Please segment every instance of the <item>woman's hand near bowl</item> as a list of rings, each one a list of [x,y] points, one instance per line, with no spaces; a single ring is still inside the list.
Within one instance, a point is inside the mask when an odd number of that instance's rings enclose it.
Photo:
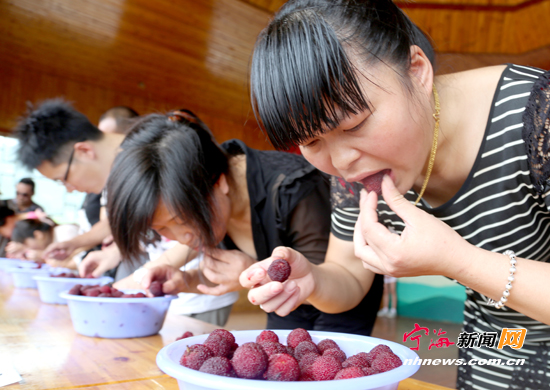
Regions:
[[[94,277],[100,277],[105,272],[115,267],[120,263],[121,259],[120,251],[116,245],[112,245],[103,250],[90,252],[82,261],[78,266],[78,270],[81,277],[86,277],[90,275]]]
[[[141,287],[146,290],[146,294],[149,296],[153,296],[149,290],[151,283],[155,281],[161,283],[163,288],[163,293],[167,295],[175,295],[181,292],[191,292],[184,273],[177,268],[170,265],[165,264],[154,267],[145,270],[141,280]]]
[[[257,262],[257,261],[245,253],[238,250],[233,250],[213,249],[205,253],[200,265],[200,269],[207,280],[215,285],[209,286],[203,283],[197,284],[197,289],[202,293],[210,295],[222,295],[230,292],[237,291],[242,289],[239,278],[242,272]]]
[[[306,301],[315,288],[315,276],[314,278],[315,267],[300,253],[288,247],[277,247],[273,252],[271,257],[265,260],[255,263],[241,274],[239,280],[243,287],[251,289],[248,294],[248,298],[251,303],[255,305],[259,305],[265,312],[274,312],[281,316],[286,316],[298,306]],[[272,262],[277,259],[284,259],[290,264],[291,270],[289,278],[283,283],[271,281],[267,273],[267,271]]]

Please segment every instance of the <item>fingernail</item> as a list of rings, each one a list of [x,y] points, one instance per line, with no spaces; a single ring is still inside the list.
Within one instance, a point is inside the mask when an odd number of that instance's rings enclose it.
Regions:
[[[365,189],[361,189],[360,194],[360,200],[363,201],[365,200],[368,194],[366,190]]]
[[[273,283],[270,289],[271,293],[276,294],[280,293],[282,290],[282,285],[279,283]]]
[[[289,281],[285,286],[285,290],[286,292],[290,292],[294,290],[296,287],[297,286],[295,281]]]

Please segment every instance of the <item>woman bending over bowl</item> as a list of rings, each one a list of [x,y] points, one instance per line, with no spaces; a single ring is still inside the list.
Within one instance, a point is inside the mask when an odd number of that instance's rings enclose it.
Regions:
[[[287,246],[304,253],[311,262],[317,264],[325,259],[330,228],[329,183],[326,176],[312,166],[301,156],[282,152],[253,150],[237,139],[218,145],[206,125],[190,111],[182,110],[163,115],[149,115],[137,123],[122,145],[122,150],[116,158],[107,184],[109,220],[114,238],[124,258],[137,258],[151,230],[181,244],[167,252],[157,262],[165,265],[151,269],[142,279],[146,289],[152,280],[164,281],[164,293],[195,292],[217,295],[241,289],[238,279],[241,272],[257,261],[269,257],[277,246]],[[341,253],[341,257],[325,260],[325,266],[344,269],[351,274],[357,275],[355,301],[338,312],[323,313],[310,304],[294,305],[284,317],[269,312],[267,327],[277,329],[301,328],[364,334],[370,334],[381,299],[382,284],[372,271],[364,269],[356,257],[352,263]],[[179,271],[186,260],[195,258],[200,251],[205,253],[199,270]],[[273,284],[273,290],[292,293],[298,288],[296,282]],[[353,246],[347,254],[353,256]]]
[[[493,389],[500,388],[537,389],[548,388],[550,325],[550,234],[548,141],[550,124],[550,73],[529,66],[502,65],[437,76],[424,50],[414,43],[414,28],[391,0],[290,1],[286,3],[258,38],[251,66],[251,87],[254,109],[274,146],[281,149],[298,144],[305,158],[319,169],[333,176],[334,227],[353,238],[356,253],[367,270],[396,277],[441,274],[467,286],[464,332],[501,333],[503,328],[526,329],[523,348],[477,346],[459,349],[461,359],[525,358],[527,364],[511,368],[498,366],[458,366],[458,389]],[[290,276],[302,290],[316,291],[322,284],[327,302],[335,296],[353,295],[352,278],[326,283],[330,276],[309,271],[304,257],[289,249],[277,249],[273,257],[283,257],[302,272]],[[285,302],[266,279],[248,297],[269,310],[276,310]],[[254,287],[247,277],[270,264],[270,260],[253,266],[240,277],[244,287]]]

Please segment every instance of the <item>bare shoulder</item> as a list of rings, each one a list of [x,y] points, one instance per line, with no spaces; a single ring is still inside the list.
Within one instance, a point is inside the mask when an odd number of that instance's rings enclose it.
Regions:
[[[499,65],[495,66],[485,67],[438,76],[438,78],[442,83],[444,85],[461,90],[466,93],[472,93],[484,91],[483,95],[488,95],[492,96],[505,69],[506,69],[506,65]]]

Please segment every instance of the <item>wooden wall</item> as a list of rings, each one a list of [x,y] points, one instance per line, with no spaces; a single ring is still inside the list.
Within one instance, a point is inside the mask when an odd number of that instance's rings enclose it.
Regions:
[[[259,132],[249,104],[247,81],[249,57],[259,31],[267,24],[270,13],[237,0],[153,0],[18,0],[0,2],[0,124],[0,128],[9,131],[14,125],[18,116],[25,112],[25,102],[61,96],[74,102],[75,107],[95,122],[104,111],[113,106],[129,105],[142,114],[178,108],[189,108],[199,115],[212,128],[219,141],[237,137],[258,148],[269,148],[264,136]]]
[[[240,138],[255,148],[270,148],[252,115],[248,94],[248,64],[256,37],[272,15],[285,1],[278,0],[0,0],[0,131],[9,132],[25,109],[25,102],[61,96],[71,101],[95,123],[103,112],[114,105],[129,105],[142,114],[184,107],[193,110],[209,124],[220,142],[230,138]],[[423,29],[433,38],[438,53],[439,73],[443,73],[505,62],[512,62],[550,68],[550,35],[546,31],[550,23],[550,0],[420,0],[416,2],[396,0],[398,5]]]

